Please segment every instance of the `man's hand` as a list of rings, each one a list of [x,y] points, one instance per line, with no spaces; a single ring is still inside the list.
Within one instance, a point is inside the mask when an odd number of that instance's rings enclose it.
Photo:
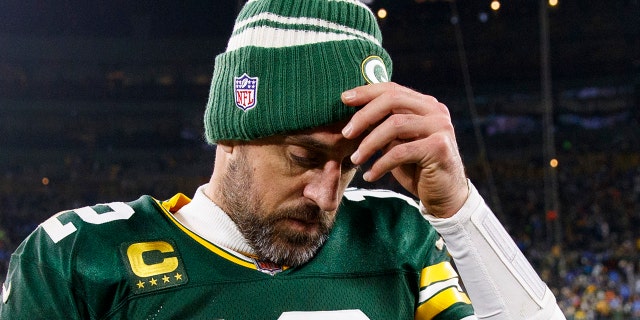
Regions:
[[[347,105],[360,108],[341,132],[346,138],[353,139],[364,134],[364,138],[351,159],[354,164],[363,164],[380,149],[382,155],[363,176],[366,181],[375,181],[390,171],[398,182],[406,189],[420,199],[431,215],[444,218],[452,216],[463,206],[468,194],[468,188],[463,166],[456,142],[454,130],[447,107],[432,96],[424,95],[394,83],[388,82],[357,87],[342,94],[342,101]]]

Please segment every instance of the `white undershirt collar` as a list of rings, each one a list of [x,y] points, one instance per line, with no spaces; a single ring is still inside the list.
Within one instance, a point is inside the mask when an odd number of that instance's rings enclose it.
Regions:
[[[199,187],[196,191],[192,201],[178,210],[174,216],[181,224],[202,238],[222,248],[246,255],[253,255],[254,251],[249,245],[244,237],[240,232],[235,224],[225,212],[210,199],[206,195],[204,191],[207,185],[206,184]]]

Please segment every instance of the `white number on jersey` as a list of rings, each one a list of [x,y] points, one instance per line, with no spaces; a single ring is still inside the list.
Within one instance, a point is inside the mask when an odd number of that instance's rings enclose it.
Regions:
[[[336,311],[309,311],[287,312],[283,313],[277,320],[348,320],[370,320],[361,310],[338,310]]]
[[[103,213],[99,213],[90,207],[85,207],[71,211],[63,211],[53,216],[41,224],[42,227],[55,244],[78,229],[70,222],[63,225],[58,218],[60,215],[69,212],[74,212],[85,222],[93,224],[101,224],[117,220],[125,220],[130,218],[134,214],[134,210],[128,205],[122,202],[112,202],[114,203],[104,204],[113,210]]]

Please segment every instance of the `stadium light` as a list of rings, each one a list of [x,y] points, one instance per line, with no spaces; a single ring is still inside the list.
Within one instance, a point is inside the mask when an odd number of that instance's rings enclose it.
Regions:
[[[377,14],[378,18],[383,19],[385,19],[387,17],[388,13],[386,9],[384,8],[380,8],[377,12]]]
[[[500,9],[501,5],[500,1],[496,0],[493,0],[490,5],[490,6],[492,10],[497,11]]]

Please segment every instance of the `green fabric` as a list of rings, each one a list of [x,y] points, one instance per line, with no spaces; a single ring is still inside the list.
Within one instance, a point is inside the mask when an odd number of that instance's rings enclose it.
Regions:
[[[382,80],[388,82],[393,62],[381,45],[381,33],[372,12],[364,5],[356,0],[333,1],[323,0],[291,0],[281,1],[257,0],[248,2],[238,16],[227,50],[216,57],[209,98],[204,118],[206,138],[211,144],[221,140],[251,140],[262,137],[325,125],[350,117],[357,109],[343,105],[339,97],[343,91],[369,83],[363,73],[363,61],[372,56],[381,57],[385,70]],[[257,80],[256,86],[247,91],[253,104],[237,104],[236,79],[244,75]]]
[[[283,271],[273,276],[234,262],[209,249],[181,230],[151,197],[145,196],[131,203],[102,205],[65,212],[42,224],[51,226],[54,218],[60,226],[73,226],[74,230],[67,227],[46,231],[42,225],[27,238],[12,257],[6,285],[10,282],[11,290],[6,303],[0,302],[0,319],[276,319],[286,311],[359,309],[371,319],[413,319],[418,303],[420,270],[448,259],[446,250],[439,250],[435,244],[439,237],[432,227],[422,218],[416,208],[403,199],[373,196],[366,194],[358,201],[343,199],[335,226],[329,239],[313,259],[305,265]],[[473,313],[471,306],[457,304],[442,312],[450,319],[459,319]],[[136,268],[132,257],[141,256],[145,262]],[[143,245],[159,243],[171,249],[163,251],[160,246],[147,247]],[[60,233],[56,243],[51,239],[53,233]]]

